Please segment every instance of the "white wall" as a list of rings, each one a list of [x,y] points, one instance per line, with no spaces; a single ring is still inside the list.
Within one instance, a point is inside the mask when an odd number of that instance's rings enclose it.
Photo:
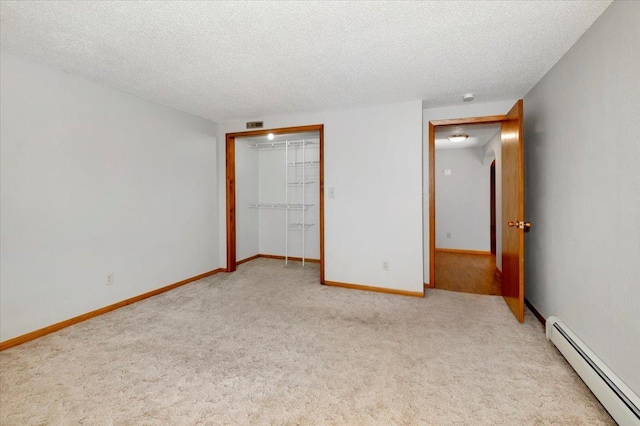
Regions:
[[[243,139],[237,138],[235,144],[236,188],[236,259],[239,261],[259,254],[259,209],[249,207],[249,203],[256,204],[259,200],[259,150],[249,147],[250,139]]]
[[[436,248],[447,249],[459,249],[490,252],[490,167],[483,164],[484,156],[484,147],[460,149],[442,149],[436,150],[435,160],[436,174]],[[446,176],[443,170],[448,170],[452,173]]]
[[[2,54],[0,62],[0,125],[1,129],[0,244],[0,337],[3,341],[116,302],[218,268],[218,220],[216,161],[216,124],[47,67]],[[115,273],[115,284],[106,287],[107,273]]]
[[[429,283],[430,260],[429,235],[430,226],[429,215],[429,149],[428,130],[429,122],[435,120],[475,117],[506,114],[513,106],[517,100],[510,100],[487,103],[466,103],[448,107],[434,108],[423,110],[423,121],[424,125],[423,140],[423,180],[424,184],[423,209],[424,213],[423,222],[423,249],[424,257],[423,266],[424,282]]]
[[[419,292],[423,292],[422,269],[422,240],[420,231],[422,223],[421,192],[422,109],[420,100],[388,105],[318,113],[267,117],[250,117],[265,121],[265,129],[324,123],[325,159],[325,188],[335,187],[335,198],[325,198],[325,280]],[[219,159],[220,197],[221,213],[224,213],[224,147],[220,146],[218,154],[223,156]],[[221,123],[219,136],[223,137],[225,133],[245,130],[245,120]],[[226,252],[221,241],[221,264],[226,264]],[[382,271],[382,260],[389,260],[390,271]],[[226,223],[222,220],[220,232],[226,233]]]
[[[284,148],[277,148],[273,149],[262,149],[259,153],[260,170],[259,187],[259,203],[285,203],[287,186],[285,184],[285,155]],[[259,236],[260,244],[259,249],[261,254],[274,255],[285,255],[285,238],[286,216],[284,210],[261,209],[259,212]]]
[[[525,289],[527,298],[544,316],[557,315],[636,393],[640,395],[640,283],[638,267],[640,256],[640,98],[640,2],[614,2],[570,50],[525,97],[525,106],[526,216],[532,223],[531,232],[526,235]]]
[[[495,160],[495,204],[496,226],[496,266],[501,272],[502,268],[502,183],[502,168],[501,145],[501,133],[499,132],[485,145],[483,155],[485,167],[486,166],[490,167],[492,161]]]

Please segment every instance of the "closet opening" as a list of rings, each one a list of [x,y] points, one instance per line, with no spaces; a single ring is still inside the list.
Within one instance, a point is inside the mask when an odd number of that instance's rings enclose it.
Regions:
[[[324,247],[323,158],[323,125],[304,126],[230,133],[226,136],[227,249],[227,272],[233,272],[239,264],[261,257],[281,259],[284,265],[294,263],[303,267],[309,263],[320,263],[320,282],[324,284]]]
[[[460,143],[471,136],[471,127],[467,133],[465,126],[499,124],[499,131],[483,150],[483,164],[490,164],[495,160],[496,261],[494,276],[500,283],[500,293],[520,323],[524,321],[524,234],[531,224],[524,221],[523,119],[523,100],[519,99],[506,115],[502,115],[436,120],[429,121],[428,126],[429,220],[429,287],[434,288],[441,288],[440,278],[436,276],[437,269],[436,252],[438,223],[442,218],[436,219],[437,202],[436,177],[440,172],[443,177],[445,168],[436,158],[436,142],[438,130],[455,130],[445,135],[452,143],[455,136],[467,136],[455,139]],[[489,234],[488,222],[477,229],[484,229]],[[451,172],[447,173],[447,177],[455,176],[455,171],[451,168]],[[456,264],[457,270],[465,270],[464,266]]]

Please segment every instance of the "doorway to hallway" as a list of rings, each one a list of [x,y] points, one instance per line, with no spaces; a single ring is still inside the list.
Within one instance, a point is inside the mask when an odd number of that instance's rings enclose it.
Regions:
[[[435,268],[436,273],[435,288],[479,294],[500,295],[500,284],[495,278],[496,267],[495,248],[495,226],[496,194],[492,187],[492,170],[495,176],[495,160],[500,158],[501,134],[501,123],[481,123],[437,127],[435,134]]]
[[[436,168],[435,154],[436,129],[448,126],[460,126],[484,123],[500,123],[501,178],[495,180],[501,184],[501,208],[496,210],[502,213],[496,229],[502,231],[501,238],[497,238],[498,248],[498,258],[502,263],[501,284],[501,294],[518,321],[524,322],[524,234],[531,225],[524,220],[524,179],[523,156],[523,101],[519,100],[507,114],[503,115],[429,121],[429,151],[429,266],[429,281],[431,289],[438,287],[436,272]]]

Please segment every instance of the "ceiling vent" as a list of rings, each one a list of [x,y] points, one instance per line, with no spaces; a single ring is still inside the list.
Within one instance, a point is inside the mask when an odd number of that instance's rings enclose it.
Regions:
[[[246,128],[249,129],[256,129],[263,128],[264,126],[263,121],[254,121],[252,122],[247,122],[246,124]]]

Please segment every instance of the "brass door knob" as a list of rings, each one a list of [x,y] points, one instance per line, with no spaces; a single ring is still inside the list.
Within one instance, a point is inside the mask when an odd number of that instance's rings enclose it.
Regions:
[[[525,229],[523,230],[527,231],[531,228],[531,224],[530,222],[520,221],[509,221],[508,224],[509,227],[515,227],[521,229]]]

